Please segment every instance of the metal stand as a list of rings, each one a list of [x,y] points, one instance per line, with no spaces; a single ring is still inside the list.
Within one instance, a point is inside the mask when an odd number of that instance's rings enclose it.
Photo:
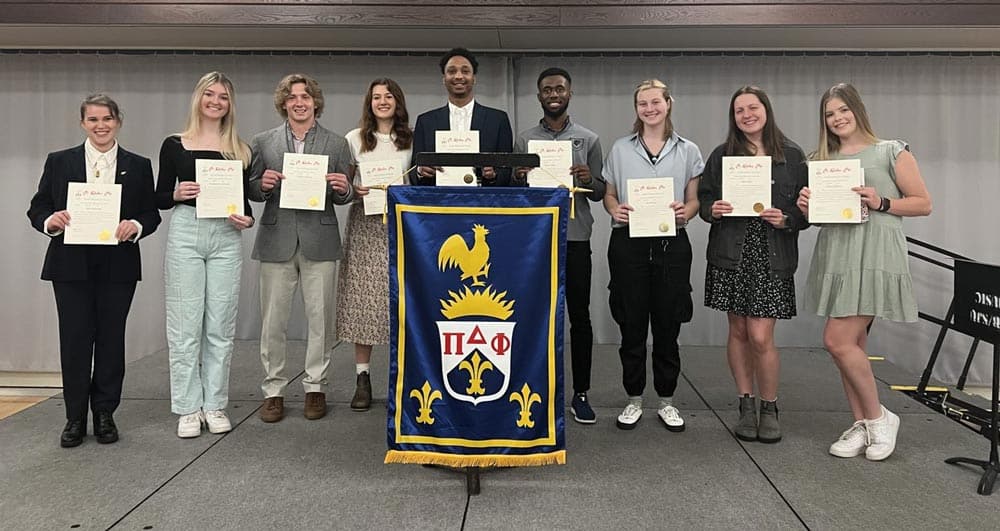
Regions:
[[[981,467],[984,471],[983,475],[978,485],[977,492],[982,495],[990,495],[993,491],[995,482],[1000,471],[1000,457],[998,457],[998,429],[1000,425],[998,421],[998,400],[1000,400],[1000,365],[1000,345],[994,345],[993,354],[993,372],[991,418],[989,423],[986,427],[989,431],[989,436],[991,443],[990,459],[986,461],[963,457],[955,457],[944,460],[949,464],[968,464]]]
[[[476,496],[480,494],[480,467],[466,467],[464,468],[466,479],[467,495],[472,496]],[[992,482],[991,487],[992,489]]]
[[[478,496],[481,492],[481,488],[480,483],[482,467],[475,466],[459,467],[454,467],[445,465],[425,464],[421,466],[429,468],[438,468],[447,470],[453,472],[461,472],[465,475],[467,496]]]
[[[959,291],[959,269],[965,270],[964,275],[974,276],[965,263],[959,268],[959,262],[968,263],[970,259],[935,246],[907,237],[908,243],[924,248],[954,259],[954,266],[910,250],[908,254],[913,257],[955,272],[956,290],[943,320],[919,311],[919,318],[941,326],[927,364],[916,388],[905,392],[914,399],[985,436],[990,442],[990,457],[987,461],[963,457],[955,457],[944,460],[949,464],[966,464],[981,467],[984,472],[977,489],[978,494],[987,495],[992,494],[1000,468],[1000,459],[998,455],[998,441],[1000,426],[998,418],[1000,375],[1000,344],[992,330],[984,333],[982,328],[971,327],[964,313],[957,311],[956,297]],[[967,357],[957,387],[960,391],[964,388],[967,376],[980,341],[993,343],[992,403],[989,410],[951,396],[946,389],[929,389],[928,385],[946,335],[950,329],[973,337],[972,346]],[[996,274],[996,267],[985,264],[985,268],[991,268],[988,274]],[[963,292],[968,287],[963,285]]]

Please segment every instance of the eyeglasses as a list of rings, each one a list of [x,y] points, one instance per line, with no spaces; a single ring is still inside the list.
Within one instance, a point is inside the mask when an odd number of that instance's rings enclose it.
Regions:
[[[542,88],[540,92],[543,96],[550,96],[553,94],[560,96],[564,96],[568,93],[568,89],[563,86],[558,86],[554,88],[546,86]]]

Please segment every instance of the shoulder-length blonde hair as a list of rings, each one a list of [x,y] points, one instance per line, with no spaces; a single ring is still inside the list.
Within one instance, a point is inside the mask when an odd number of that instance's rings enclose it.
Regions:
[[[215,71],[204,74],[197,83],[192,94],[189,113],[184,131],[180,133],[181,137],[194,137],[201,129],[202,124],[200,108],[202,95],[212,84],[220,84],[228,91],[229,101],[229,110],[221,120],[218,131],[221,137],[221,151],[224,157],[231,160],[241,160],[245,169],[250,165],[250,148],[238,135],[236,127],[236,97],[232,81],[225,74]]]
[[[671,117],[673,106],[673,100],[668,85],[657,79],[651,79],[640,82],[636,87],[633,96],[633,107],[636,108],[638,94],[642,91],[655,88],[661,90],[663,97],[669,105],[665,121],[664,140],[668,139],[673,133],[673,129]],[[636,118],[633,124],[632,132],[641,135],[644,125],[636,112]]]
[[[828,160],[831,154],[839,152],[841,145],[840,139],[837,135],[830,132],[826,124],[826,105],[833,98],[839,98],[853,113],[857,128],[868,142],[873,143],[878,142],[878,138],[873,131],[865,106],[856,88],[848,83],[838,83],[826,91],[821,98],[819,109],[819,122],[820,126],[819,139],[817,150],[809,157],[816,160]]]

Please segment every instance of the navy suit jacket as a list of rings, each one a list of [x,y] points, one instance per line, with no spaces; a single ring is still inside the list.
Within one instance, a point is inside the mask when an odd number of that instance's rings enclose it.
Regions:
[[[473,110],[470,129],[479,131],[480,141],[480,153],[513,153],[513,134],[508,116],[504,111],[481,105],[476,101]],[[439,130],[450,130],[450,116],[448,104],[444,106],[425,112],[418,116],[414,129],[413,147],[412,151],[414,158],[410,165],[415,164],[415,158],[418,153],[435,152],[435,132]],[[511,172],[509,168],[497,168],[497,178],[493,183],[483,182],[483,186],[509,186]],[[434,184],[434,179],[420,178],[415,170],[411,173],[411,183],[416,184]]]
[[[50,239],[41,274],[42,280],[59,281],[91,281],[100,280],[125,283],[141,280],[141,265],[139,247],[135,242],[125,241],[113,246],[93,245],[64,245],[64,233]],[[86,167],[84,145],[48,154],[39,184],[38,190],[31,200],[27,214],[33,227],[44,234],[44,221],[54,213],[66,209],[69,182],[86,182]],[[149,159],[127,151],[119,146],[117,155],[115,183],[122,185],[120,219],[133,219],[142,225],[141,239],[153,234],[162,220],[155,204],[152,167]],[[94,259],[104,264],[100,278],[92,278],[91,266]]]

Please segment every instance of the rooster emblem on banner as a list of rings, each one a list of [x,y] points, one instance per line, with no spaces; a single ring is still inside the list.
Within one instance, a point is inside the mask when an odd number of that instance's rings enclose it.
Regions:
[[[451,234],[439,248],[437,264],[441,272],[456,268],[461,272],[459,279],[461,289],[448,292],[450,299],[440,301],[442,314],[448,321],[437,321],[441,343],[442,371],[446,389],[451,397],[476,404],[502,398],[508,387],[513,330],[516,323],[508,320],[513,314],[514,300],[505,300],[507,292],[498,292],[484,280],[489,277],[490,261],[490,248],[487,242],[488,228],[480,224],[474,224],[472,228],[473,241],[470,247],[462,234]],[[465,320],[475,316],[478,320]],[[464,283],[472,280],[471,286]]]
[[[452,234],[441,247],[438,256],[438,267],[442,271],[450,267],[458,267],[462,273],[460,280],[473,279],[472,286],[485,286],[484,282],[478,278],[482,277],[488,277],[490,249],[486,241],[489,230],[482,225],[476,223],[473,227],[474,242],[472,248],[468,247],[463,237],[459,234]]]

